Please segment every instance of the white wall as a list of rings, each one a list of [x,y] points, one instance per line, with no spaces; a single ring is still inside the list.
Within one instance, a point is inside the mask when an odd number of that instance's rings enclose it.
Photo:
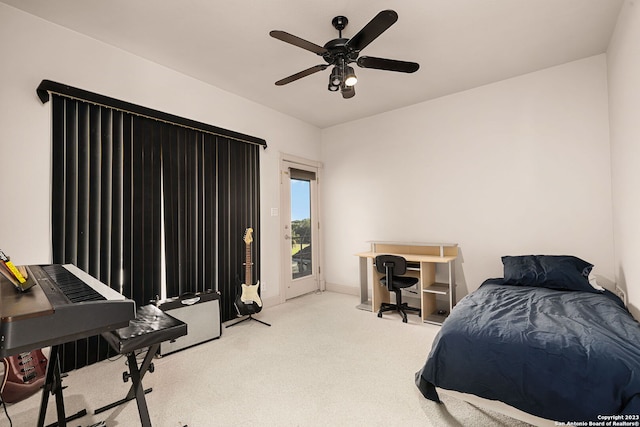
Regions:
[[[612,71],[612,131],[614,158],[610,159],[605,55],[600,55],[322,131],[314,127],[158,65],[0,3],[0,179],[11,184],[11,191],[4,191],[0,213],[0,246],[22,264],[50,262],[49,219],[50,169],[50,104],[42,105],[34,92],[41,79],[49,79],[149,107],[266,139],[270,147],[261,153],[262,261],[263,298],[278,302],[279,272],[279,218],[270,216],[270,207],[279,207],[278,163],[281,151],[325,163],[321,182],[326,281],[356,294],[358,282],[357,252],[368,248],[367,239],[459,242],[463,258],[458,267],[459,296],[476,288],[484,278],[502,275],[500,255],[524,253],[571,253],[590,261],[605,280],[638,278],[640,272],[632,261],[640,250],[637,227],[633,224],[640,204],[633,191],[639,175],[629,164],[636,149],[630,142],[638,133],[631,116],[639,101],[628,97],[629,90],[638,88],[637,42],[638,12],[627,4],[624,9],[633,16],[621,20],[612,50],[620,53],[609,60]],[[611,160],[614,165],[617,249],[620,267],[614,267],[611,202]],[[384,196],[392,188],[400,192],[390,203]],[[640,287],[628,291],[638,306]]]
[[[617,284],[626,290],[629,301],[630,309],[636,318],[640,318],[640,170],[638,166],[640,159],[640,5],[637,1],[627,0],[623,6],[607,53],[611,136],[614,234],[616,260],[615,271]]]
[[[457,268],[458,298],[478,287],[485,278],[502,276],[501,256],[521,254],[572,254],[593,263],[604,281],[613,282],[614,276],[611,200],[610,159],[605,55],[599,55],[361,120],[323,130],[322,137],[324,231],[327,287],[336,289],[346,286],[355,293],[359,283],[357,258],[352,254],[368,249],[367,240],[381,240],[459,243],[463,261]]]
[[[314,127],[161,66],[0,3],[0,182],[4,183],[0,212],[0,246],[19,264],[51,263],[50,233],[50,103],[42,105],[34,90],[44,78],[217,126],[266,139],[270,148],[261,152],[261,181],[262,295],[265,300],[279,301],[279,218],[270,216],[270,207],[279,207],[279,165],[280,151],[315,160],[319,159],[320,131]]]

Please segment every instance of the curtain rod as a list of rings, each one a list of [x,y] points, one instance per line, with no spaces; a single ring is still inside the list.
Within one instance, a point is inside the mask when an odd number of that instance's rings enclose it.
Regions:
[[[224,137],[246,143],[261,145],[265,150],[267,147],[267,142],[263,139],[225,129],[204,123],[149,108],[73,87],[49,80],[42,80],[36,90],[38,96],[43,104],[49,101],[51,93],[82,101],[83,101],[152,119],[215,135]]]

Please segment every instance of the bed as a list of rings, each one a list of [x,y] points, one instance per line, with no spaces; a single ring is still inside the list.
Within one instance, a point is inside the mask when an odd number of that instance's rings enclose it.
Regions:
[[[503,258],[504,278],[486,280],[478,289],[462,299],[451,312],[435,339],[425,364],[416,374],[416,384],[426,398],[439,402],[438,388],[476,395],[482,398],[500,401],[534,416],[561,422],[576,422],[626,420],[638,426],[640,419],[640,325],[629,313],[620,299],[612,293],[593,285],[588,277],[593,265],[573,256],[529,255]],[[605,418],[616,415],[620,418]]]

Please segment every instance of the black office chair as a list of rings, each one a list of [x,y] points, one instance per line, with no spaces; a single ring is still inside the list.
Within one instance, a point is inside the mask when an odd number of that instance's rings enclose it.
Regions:
[[[382,317],[382,313],[388,311],[397,311],[402,317],[404,323],[407,323],[407,311],[421,313],[419,308],[410,307],[405,303],[402,302],[401,289],[413,286],[418,283],[419,279],[415,277],[403,276],[406,272],[407,266],[406,259],[400,256],[392,255],[380,255],[375,258],[376,270],[386,275],[380,279],[380,284],[384,286],[391,292],[395,292],[396,304],[382,303],[378,312],[378,317]]]

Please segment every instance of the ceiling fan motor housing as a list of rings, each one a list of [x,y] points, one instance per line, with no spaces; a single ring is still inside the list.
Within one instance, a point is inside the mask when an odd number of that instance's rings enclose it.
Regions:
[[[345,38],[337,38],[339,39],[334,39],[326,43],[323,47],[328,50],[322,55],[326,62],[332,65],[338,64],[340,58],[344,58],[348,62],[355,62],[360,52],[352,49],[349,49],[346,45],[349,39]]]

